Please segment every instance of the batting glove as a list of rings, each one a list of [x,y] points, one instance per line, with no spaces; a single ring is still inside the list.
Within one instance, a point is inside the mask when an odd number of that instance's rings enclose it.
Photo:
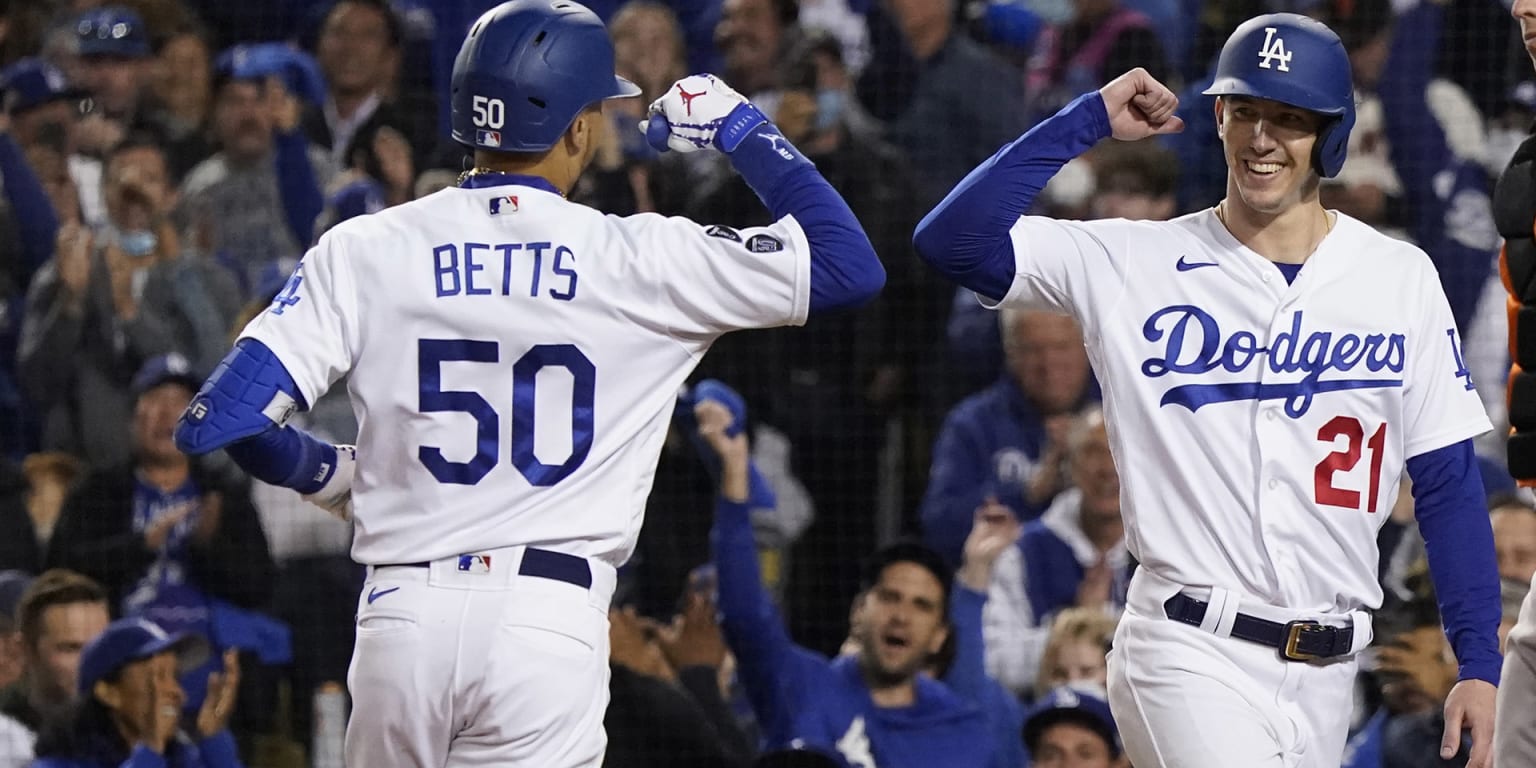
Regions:
[[[352,514],[351,494],[356,462],[356,448],[351,445],[336,445],[336,467],[321,488],[311,494],[302,495],[303,499],[327,511],[345,521],[350,521]]]
[[[703,74],[686,77],[676,82],[666,94],[650,105],[648,119],[639,125],[649,144],[660,151],[671,149],[683,152],[691,152],[712,147],[730,154],[753,129],[768,119],[752,104],[714,75]]]

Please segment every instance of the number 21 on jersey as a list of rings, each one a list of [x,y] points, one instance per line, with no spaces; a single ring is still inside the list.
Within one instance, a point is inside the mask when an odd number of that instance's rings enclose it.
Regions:
[[[1366,425],[1354,417],[1336,416],[1318,429],[1317,440],[1337,447],[1338,438],[1345,438],[1345,447],[1333,450],[1317,464],[1314,471],[1314,485],[1315,499],[1318,504],[1364,510],[1368,513],[1375,512],[1379,495],[1381,469],[1386,442],[1387,424],[1382,422],[1366,439]],[[1335,486],[1336,473],[1352,471],[1361,461],[1363,452],[1369,456],[1368,496],[1363,507],[1359,491]]]
[[[552,486],[578,469],[588,456],[594,440],[596,370],[592,362],[573,344],[543,344],[533,346],[514,363],[511,393],[512,433],[511,463],[533,486]],[[421,445],[417,457],[435,479],[444,484],[477,485],[500,461],[500,412],[478,392],[441,389],[442,365],[448,362],[497,363],[500,358],[500,344],[496,341],[453,339],[419,339],[418,344],[418,410],[423,413],[452,412],[468,414],[476,421],[476,454],[467,462],[448,461],[440,447]],[[536,383],[538,372],[548,367],[565,368],[572,376],[571,410],[568,415],[571,434],[571,453],[561,464],[546,464],[535,457],[535,433],[539,417],[550,418],[563,414],[539,410]]]

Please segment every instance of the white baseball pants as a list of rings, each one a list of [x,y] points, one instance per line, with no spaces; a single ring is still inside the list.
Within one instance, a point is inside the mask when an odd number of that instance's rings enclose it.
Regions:
[[[1273,620],[1315,618],[1331,624],[1355,621],[1355,651],[1370,643],[1370,621],[1364,614],[1328,617],[1274,615],[1275,610],[1233,598],[1225,619],[1212,618],[1205,629],[1165,618],[1162,602],[1185,589],[1141,568],[1133,579],[1127,609],[1121,619],[1108,660],[1110,702],[1128,758],[1139,768],[1339,768],[1353,709],[1353,683],[1357,668],[1355,655],[1304,663],[1281,660],[1277,649],[1216,633],[1223,623],[1230,632],[1231,617],[1239,610]],[[1192,595],[1212,603],[1212,611],[1224,600],[1207,594]]]
[[[599,768],[607,745],[602,721],[609,698],[609,645],[607,612],[615,584],[615,570],[605,563],[516,546],[422,564],[372,567],[358,603],[357,639],[348,679],[353,705],[345,741],[347,765],[353,768],[468,768],[475,765],[511,768]],[[590,587],[574,584],[588,572]]]

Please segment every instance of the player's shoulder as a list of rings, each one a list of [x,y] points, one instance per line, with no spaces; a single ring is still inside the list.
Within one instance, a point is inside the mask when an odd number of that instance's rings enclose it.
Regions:
[[[1416,244],[1384,233],[1368,224],[1345,213],[1329,210],[1335,217],[1334,234],[1340,238],[1338,248],[1356,262],[1357,266],[1367,271],[1390,270],[1413,272],[1420,270],[1434,271],[1433,263],[1427,253]]]
[[[452,196],[453,188],[448,188],[414,200],[388,207],[373,213],[355,216],[335,225],[320,236],[319,243],[323,246],[365,247],[379,243],[386,243],[397,246],[406,239],[415,239],[412,233],[420,229],[421,222],[434,220],[439,216],[451,215],[451,209],[456,206]]]

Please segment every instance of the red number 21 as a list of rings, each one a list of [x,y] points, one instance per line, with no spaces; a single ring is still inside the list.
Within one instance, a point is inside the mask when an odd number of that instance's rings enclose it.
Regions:
[[[1334,473],[1352,471],[1361,458],[1362,446],[1370,452],[1369,496],[1365,511],[1374,512],[1379,494],[1380,478],[1387,424],[1383,423],[1367,441],[1362,424],[1353,417],[1337,416],[1322,426],[1317,433],[1317,440],[1331,444],[1340,436],[1347,437],[1347,447],[1330,453],[1316,465],[1314,476],[1315,499],[1320,504],[1350,508],[1361,508],[1359,491],[1338,488],[1333,485]]]

